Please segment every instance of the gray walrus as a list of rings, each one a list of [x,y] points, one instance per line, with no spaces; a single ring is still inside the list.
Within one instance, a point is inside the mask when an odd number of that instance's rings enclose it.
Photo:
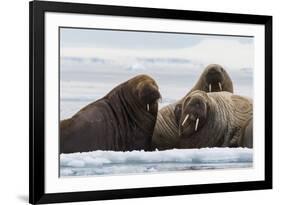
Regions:
[[[241,96],[235,95],[229,92],[217,92],[205,93],[207,92],[196,90],[178,102],[165,107],[158,113],[157,122],[155,126],[152,142],[154,148],[160,149],[185,148],[221,147],[236,147],[240,146],[245,147],[251,147],[252,135],[251,129],[252,109],[252,100]]]
[[[60,126],[60,153],[86,152],[96,150],[109,150],[120,151],[143,150],[151,150],[151,141],[157,115],[158,107],[158,100],[160,97],[158,86],[152,78],[146,75],[139,75],[117,86],[104,97],[88,105],[82,109],[71,118],[61,121]]]
[[[211,64],[206,67],[193,88],[189,91],[187,95],[192,92],[196,90],[201,90],[207,92],[212,92],[227,91],[233,93],[233,84],[231,78],[223,67],[217,64]]]

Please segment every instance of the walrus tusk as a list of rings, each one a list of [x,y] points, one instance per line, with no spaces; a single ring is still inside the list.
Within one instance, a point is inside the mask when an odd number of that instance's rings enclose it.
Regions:
[[[197,131],[199,122],[199,118],[197,118],[196,121],[195,127],[195,131]]]
[[[222,87],[220,82],[219,81],[218,85],[219,83],[220,91],[222,91]]]
[[[209,92],[211,92],[211,84],[209,84]]]
[[[147,111],[149,111],[149,104],[147,104]]]
[[[187,114],[186,117],[185,117],[183,122],[182,125],[183,126],[186,121],[189,117],[189,114]]]

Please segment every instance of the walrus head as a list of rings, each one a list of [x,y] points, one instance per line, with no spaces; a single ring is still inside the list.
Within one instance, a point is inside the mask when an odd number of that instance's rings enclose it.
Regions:
[[[181,104],[176,105],[175,110],[175,115],[179,128],[179,135],[183,137],[188,137],[197,132],[203,127],[208,117],[209,105],[210,104],[209,99],[207,95],[204,91],[199,91],[199,90],[193,92],[185,98]]]
[[[131,86],[133,91],[133,92],[138,99],[142,107],[148,112],[154,115],[158,112],[158,101],[161,97],[158,86],[155,81],[154,79],[147,75],[139,75],[129,81],[130,88]]]
[[[204,84],[204,88],[203,90],[207,92],[217,92],[224,91],[225,83],[226,72],[223,68],[223,67],[217,64],[211,64],[207,66],[204,72],[205,79],[203,79],[205,83]]]

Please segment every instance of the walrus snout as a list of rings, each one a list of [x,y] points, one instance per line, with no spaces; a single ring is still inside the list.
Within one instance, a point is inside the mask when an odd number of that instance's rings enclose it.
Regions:
[[[224,72],[223,68],[219,65],[215,64],[212,64],[208,66],[206,70],[205,81],[206,82],[205,87],[205,91],[208,92],[216,92],[223,91],[224,75],[223,71]]]
[[[149,113],[153,115],[157,114],[158,110],[158,101],[161,97],[158,86],[155,81],[154,79],[147,75],[140,75],[136,77],[135,78],[135,82],[131,81],[133,90],[137,99],[140,104],[141,107]]]
[[[184,106],[183,108],[179,126],[179,134],[184,137],[188,137],[189,136],[193,133],[198,131],[204,124],[206,120],[207,116],[207,112],[208,108],[207,103],[202,96],[194,96],[188,97],[186,101],[183,105]]]
[[[159,91],[158,86],[151,83],[144,83],[138,87],[138,95],[141,101],[145,104],[150,104],[154,103],[159,99],[161,98],[161,95]]]
[[[154,114],[158,112],[158,99],[162,98],[161,97],[160,93],[157,87],[153,85],[149,84],[144,86],[143,86],[141,90],[139,92],[139,96],[140,100],[142,103],[147,112]]]

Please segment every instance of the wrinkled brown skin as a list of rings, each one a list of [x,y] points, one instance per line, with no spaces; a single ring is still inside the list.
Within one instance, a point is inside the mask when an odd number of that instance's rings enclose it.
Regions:
[[[242,137],[239,139],[238,144],[239,147],[244,147],[253,148],[253,119],[251,119],[246,123],[245,124],[243,132],[244,133]]]
[[[250,99],[227,92],[215,92],[207,93],[203,91],[194,91],[180,101],[165,107],[159,112],[152,140],[154,148],[161,149],[159,150],[177,148],[182,149],[193,148],[216,147],[247,147],[251,148],[252,137],[252,128],[250,120],[252,119],[252,102]],[[195,132],[196,119],[199,118],[198,129]],[[188,119],[183,123],[187,114],[189,114]],[[173,110],[175,112],[171,114]],[[160,119],[159,116],[163,116]]]
[[[195,85],[182,99],[175,103],[164,107],[160,110],[159,110],[155,127],[152,140],[152,145],[154,149],[162,150],[167,149],[172,149],[178,147],[179,135],[178,133],[179,131],[178,123],[176,121],[174,110],[179,108],[183,101],[188,95],[194,91],[199,90],[206,91],[204,92],[209,92],[209,84],[211,84],[211,92],[227,91],[233,93],[233,86],[232,81],[228,74],[223,67],[217,64],[211,64],[206,67]],[[219,86],[220,81],[222,90],[221,90]]]
[[[156,120],[158,108],[158,99],[161,97],[156,82],[150,77],[146,75],[139,75],[117,86],[104,97],[88,105],[82,109],[71,118],[61,121],[60,126],[60,153],[86,152],[96,150],[130,151],[133,150],[151,150],[151,140]],[[147,104],[149,104],[149,112],[147,109]]]
[[[179,148],[193,148],[216,147],[251,147],[248,141],[252,141],[252,135],[248,134],[252,130],[251,126],[247,127],[247,125],[252,118],[253,112],[251,100],[242,96],[234,95],[228,92],[217,92],[207,93],[203,91],[194,91],[186,98],[181,106],[175,114],[176,118],[178,121],[180,138],[179,143]],[[184,118],[188,113],[190,116],[184,125],[182,125]],[[197,131],[195,131],[196,118],[199,118],[199,123]]]
[[[170,104],[170,105],[163,107],[158,113],[153,135],[152,140],[152,146],[153,150],[157,149],[160,150],[164,150],[176,148],[178,147],[179,135],[179,130],[178,125],[175,118],[175,114],[174,112],[176,104]]]
[[[223,67],[217,64],[209,64],[205,69],[199,78],[197,82],[193,88],[189,91],[187,95],[196,90],[201,90],[206,92],[210,92],[209,87],[210,84],[211,86],[211,92],[216,92],[225,91],[233,93],[233,85],[232,81],[230,77]],[[219,83],[220,81],[222,88],[222,90],[220,90]]]

